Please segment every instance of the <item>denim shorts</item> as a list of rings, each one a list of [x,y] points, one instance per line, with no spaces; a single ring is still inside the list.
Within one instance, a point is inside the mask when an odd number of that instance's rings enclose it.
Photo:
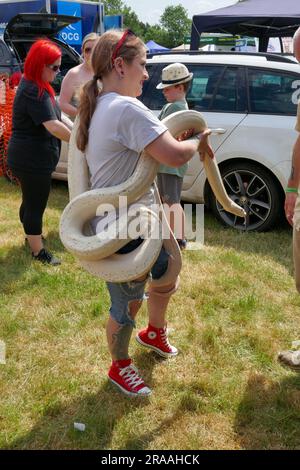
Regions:
[[[129,302],[136,300],[142,301],[145,297],[145,286],[150,275],[154,279],[158,279],[167,271],[169,254],[162,246],[162,248],[159,255],[148,276],[143,281],[133,281],[121,283],[116,283],[106,282],[109,292],[111,301],[110,314],[114,321],[120,324],[130,324],[135,326],[134,320],[130,317],[129,308]]]

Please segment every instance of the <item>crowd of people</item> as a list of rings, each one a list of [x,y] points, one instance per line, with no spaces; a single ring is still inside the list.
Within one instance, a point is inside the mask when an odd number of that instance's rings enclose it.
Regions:
[[[110,30],[99,37],[93,32],[83,39],[82,50],[83,62],[68,72],[63,80],[58,101],[51,84],[61,67],[61,51],[54,43],[46,39],[37,40],[32,46],[25,60],[24,74],[18,87],[13,110],[13,128],[8,150],[8,165],[20,182],[22,197],[19,216],[33,260],[52,265],[59,265],[61,261],[44,247],[45,241],[43,234],[43,216],[47,205],[51,184],[51,175],[59,159],[61,140],[69,142],[71,129],[62,122],[61,110],[72,119],[78,116],[79,126],[76,138],[77,146],[85,155],[89,169],[91,189],[112,187],[122,183],[131,176],[144,149],[150,157],[159,163],[157,183],[162,202],[173,208],[169,222],[181,249],[185,249],[184,212],[180,204],[180,198],[183,179],[189,161],[198,150],[202,157],[215,158],[209,142],[209,129],[198,135],[198,139],[187,140],[193,130],[177,138],[173,137],[161,120],[174,112],[188,109],[186,97],[193,75],[184,64],[174,63],[164,68],[157,89],[162,91],[167,101],[158,118],[137,99],[141,94],[144,81],[148,79],[146,67],[146,48],[142,40],[129,30],[122,31]],[[109,379],[125,394],[133,396],[148,396],[151,391],[134,365],[129,354],[129,346],[135,323],[135,318],[146,296],[149,324],[135,336],[138,343],[166,358],[177,355],[177,348],[169,343],[166,316],[169,300],[178,288],[178,276],[170,280],[169,284],[162,287],[150,286],[145,297],[145,288],[149,279],[160,279],[167,271],[170,255],[163,245],[161,251],[150,272],[140,278],[120,283],[107,282],[111,305],[106,329],[108,349],[111,357],[111,363],[108,373]],[[298,188],[300,181],[300,133],[293,151],[291,175],[286,190],[285,210],[288,221],[293,225],[294,257],[297,289],[300,293],[300,201],[298,195]],[[300,370],[300,351],[283,351],[278,356],[281,363],[295,370]],[[154,190],[152,185],[142,197],[143,204],[150,207],[154,202]],[[132,253],[140,243],[140,239],[129,242],[119,253]],[[300,62],[300,27],[294,37],[294,52]],[[300,132],[300,108],[298,107],[297,131]],[[179,229],[174,222],[175,218],[180,220]]]

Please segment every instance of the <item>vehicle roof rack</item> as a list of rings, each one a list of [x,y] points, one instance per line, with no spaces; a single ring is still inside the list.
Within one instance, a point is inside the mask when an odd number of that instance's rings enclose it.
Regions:
[[[261,52],[250,52],[228,51],[206,51],[184,50],[172,50],[168,51],[164,51],[152,53],[147,53],[147,58],[151,58],[156,56],[171,55],[209,55],[207,54],[214,55],[226,55],[228,54],[240,56],[252,56],[265,57],[269,61],[279,62],[296,63],[294,60],[284,55],[277,54],[273,53]]]

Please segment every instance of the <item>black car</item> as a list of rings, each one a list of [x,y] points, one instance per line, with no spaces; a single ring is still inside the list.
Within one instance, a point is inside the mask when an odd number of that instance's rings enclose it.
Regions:
[[[20,76],[20,72],[23,72],[23,67],[26,56],[33,42],[38,38],[47,37],[57,44],[60,48],[62,52],[62,58],[61,73],[57,75],[56,81],[52,84],[55,90],[59,94],[62,79],[69,69],[80,63],[80,55],[71,47],[66,43],[56,37],[61,30],[70,24],[78,22],[81,18],[72,16],[41,13],[23,13],[17,15],[10,20],[2,36],[0,36],[0,77],[9,76],[9,77]]]
[[[10,179],[14,179],[13,178],[6,166],[6,153],[11,127],[12,99],[13,89],[10,94],[6,90],[8,86],[11,89],[17,86],[20,80],[26,56],[33,42],[37,39],[43,37],[49,38],[59,46],[62,52],[61,70],[52,85],[58,95],[59,94],[62,80],[70,68],[74,67],[80,63],[80,55],[70,46],[56,37],[60,31],[67,26],[80,20],[81,18],[72,16],[40,13],[25,13],[17,15],[10,20],[2,36],[0,36],[0,154],[0,174],[2,173]],[[60,161],[54,176],[60,179],[67,179],[67,144],[63,141]]]

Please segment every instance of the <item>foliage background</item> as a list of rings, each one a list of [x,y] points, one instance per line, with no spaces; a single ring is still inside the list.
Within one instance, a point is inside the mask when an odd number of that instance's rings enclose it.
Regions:
[[[110,15],[123,14],[124,26],[131,29],[146,42],[152,40],[168,48],[173,48],[184,43],[185,37],[190,35],[192,21],[188,17],[187,10],[181,4],[174,6],[170,6],[166,7],[162,15],[158,24],[152,25],[140,21],[138,17],[131,7],[127,6],[125,1],[119,0],[103,0],[105,11],[105,15]]]

